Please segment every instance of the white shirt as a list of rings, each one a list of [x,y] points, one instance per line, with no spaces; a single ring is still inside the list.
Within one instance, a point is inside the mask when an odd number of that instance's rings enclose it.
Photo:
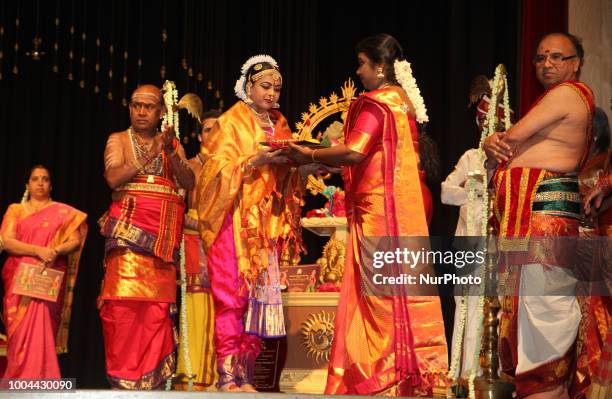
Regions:
[[[468,236],[467,220],[475,220],[475,235],[480,235],[482,224],[482,218],[483,206],[482,201],[476,201],[470,207],[468,203],[468,193],[471,183],[467,179],[474,179],[476,186],[476,195],[481,198],[485,188],[482,181],[482,178],[470,177],[470,173],[477,173],[482,175],[488,172],[485,169],[481,158],[477,149],[468,149],[461,157],[455,167],[454,171],[449,174],[445,181],[441,183],[441,202],[448,205],[460,206],[460,212],[455,234],[457,236]]]

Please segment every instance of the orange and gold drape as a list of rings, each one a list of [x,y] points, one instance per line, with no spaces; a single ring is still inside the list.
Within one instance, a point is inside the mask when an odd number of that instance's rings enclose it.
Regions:
[[[241,276],[251,279],[263,268],[267,266],[268,252],[272,247],[272,242],[281,239],[284,246],[299,247],[301,242],[301,228],[299,223],[302,186],[297,170],[286,165],[266,165],[245,171],[246,162],[257,153],[261,142],[266,140],[264,132],[255,119],[253,113],[245,103],[240,101],[223,114],[218,120],[208,138],[201,148],[204,159],[202,170],[198,183],[197,199],[200,233],[207,253],[212,246],[218,235],[227,212],[232,214],[238,267]],[[275,129],[274,139],[287,139],[292,137],[286,119],[277,111],[271,111]]]
[[[434,386],[444,384],[443,377],[447,369],[447,350],[439,298],[427,296],[412,296],[404,290],[396,296],[390,297],[366,295],[361,290],[361,274],[364,268],[361,251],[362,242],[368,237],[428,236],[425,206],[420,180],[418,156],[410,127],[410,121],[405,106],[407,100],[403,92],[394,87],[366,93],[351,105],[345,127],[345,141],[348,147],[367,156],[361,163],[345,168],[344,174],[350,234],[342,289],[336,319],[335,333],[326,389],[327,394],[386,394],[390,395],[431,394]],[[377,115],[378,121],[370,126],[358,126],[358,119],[365,112]]]

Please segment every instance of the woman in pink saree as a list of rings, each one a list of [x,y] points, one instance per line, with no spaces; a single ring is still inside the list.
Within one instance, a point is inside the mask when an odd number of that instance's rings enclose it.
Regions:
[[[0,237],[9,256],[2,270],[2,277],[5,289],[4,302],[4,316],[8,339],[7,360],[8,364],[3,378],[61,378],[56,352],[63,353],[67,351],[68,330],[73,290],[78,269],[78,263],[87,231],[85,222],[87,215],[63,203],[52,201],[50,197],[51,183],[49,172],[46,167],[38,165],[32,169],[26,186],[26,193],[21,203],[10,205],[4,216],[0,230]],[[13,293],[19,267],[22,263],[39,265],[64,272],[58,295],[55,302]]]

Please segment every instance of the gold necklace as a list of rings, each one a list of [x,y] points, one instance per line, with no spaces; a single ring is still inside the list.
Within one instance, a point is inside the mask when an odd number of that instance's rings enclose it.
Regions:
[[[49,197],[43,204],[36,206],[33,204],[32,199],[28,200],[28,207],[30,207],[34,213],[38,211],[47,205],[51,202],[51,199]]]
[[[265,111],[262,113],[257,112],[252,106],[248,106],[251,110],[257,117],[260,121],[266,123],[270,125],[272,125],[271,119],[268,111]]]
[[[158,130],[153,136],[152,139],[148,142],[144,139],[142,138],[141,134],[138,133],[133,130],[131,126],[128,129],[135,139],[140,147],[145,149],[148,150],[152,147],[154,139],[153,138],[159,134]]]
[[[261,124],[266,125],[272,130],[270,131],[266,131],[266,128],[261,128],[263,129],[266,136],[266,139],[270,140],[274,138],[275,134],[275,128],[268,111],[263,112],[265,113],[260,113],[256,111],[253,107],[249,106],[249,107],[254,113],[259,121],[261,127]]]
[[[146,148],[144,143],[141,143],[138,139],[138,134],[135,134],[132,128],[128,128],[128,132],[130,139],[135,160],[137,160],[147,153],[153,143],[152,143]],[[143,167],[144,174],[152,175],[161,176],[163,175],[163,171],[162,154],[160,153],[148,164]]]

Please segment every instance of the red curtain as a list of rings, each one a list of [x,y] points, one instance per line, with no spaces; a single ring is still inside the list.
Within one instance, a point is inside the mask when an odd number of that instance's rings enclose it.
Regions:
[[[521,37],[520,62],[521,89],[520,92],[520,116],[525,115],[531,105],[543,91],[542,87],[536,79],[532,62],[535,50],[534,46],[536,41],[539,36],[546,32],[567,31],[568,23],[568,7],[567,0],[523,0],[522,11],[522,33]]]

